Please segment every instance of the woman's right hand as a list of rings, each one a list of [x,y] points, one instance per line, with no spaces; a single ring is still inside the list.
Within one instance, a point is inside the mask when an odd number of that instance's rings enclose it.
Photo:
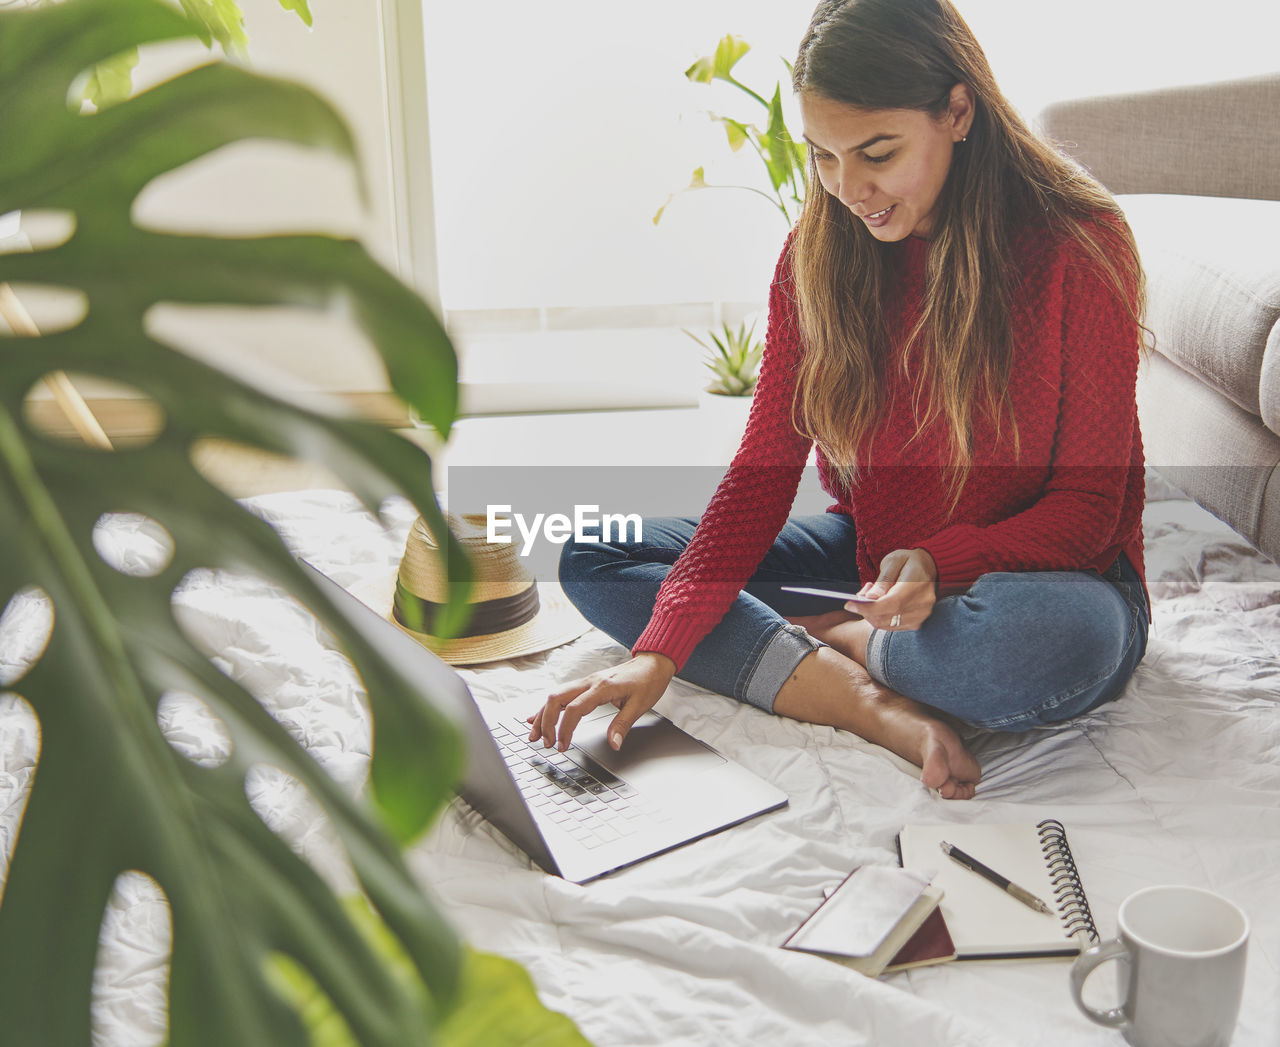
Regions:
[[[675,674],[675,664],[670,658],[655,652],[639,652],[626,662],[593,673],[550,695],[542,710],[527,719],[531,726],[530,743],[542,739],[545,747],[555,746],[561,753],[569,747],[573,733],[582,717],[608,702],[620,708],[607,731],[612,749],[619,750],[632,725],[656,704]]]

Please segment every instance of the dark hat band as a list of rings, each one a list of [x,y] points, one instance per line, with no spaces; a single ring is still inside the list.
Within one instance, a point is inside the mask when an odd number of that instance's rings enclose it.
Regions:
[[[466,626],[452,638],[463,638],[504,632],[525,624],[536,617],[540,608],[538,588],[536,582],[531,582],[527,589],[513,595],[470,604],[470,614]],[[393,615],[399,623],[411,629],[432,635],[436,616],[446,605],[421,598],[406,588],[401,580],[397,578]]]

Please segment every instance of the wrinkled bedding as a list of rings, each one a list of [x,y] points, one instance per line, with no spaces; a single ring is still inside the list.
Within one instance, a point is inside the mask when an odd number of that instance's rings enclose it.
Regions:
[[[1113,1045],[1120,1039],[1080,1017],[1069,998],[1066,962],[953,963],[869,980],[827,961],[776,947],[855,864],[894,861],[894,834],[907,821],[1019,821],[1055,817],[1065,821],[1099,929],[1110,937],[1119,901],[1135,889],[1157,882],[1186,882],[1216,889],[1244,907],[1253,925],[1245,1001],[1235,1047],[1280,1045],[1280,569],[1200,509],[1154,479],[1145,519],[1154,626],[1147,658],[1122,699],[1067,725],[1016,735],[976,732],[966,738],[985,770],[976,800],[950,803],[928,793],[905,762],[847,733],[780,719],[676,681],[658,707],[674,721],[785,790],[790,807],[581,887],[544,875],[462,801],[454,801],[409,859],[472,944],[517,959],[530,970],[545,1004],[569,1014],[599,1047],[775,1043],[785,1045]],[[339,781],[357,791],[367,771],[371,729],[359,680],[308,615],[257,579],[208,572],[191,580],[176,602],[182,622],[227,672],[251,689]],[[99,1045],[162,1043],[165,908],[149,880],[124,877],[105,918],[94,1012]],[[392,579],[413,512],[401,502],[384,506],[385,528],[343,492],[305,492],[249,499],[247,505],[277,526],[293,549],[357,593],[375,593]],[[500,701],[552,686],[623,658],[624,650],[595,631],[556,651],[462,672],[476,695]],[[257,810],[339,888],[353,883],[337,845],[289,779],[266,768],[248,785]],[[35,727],[24,705],[0,697],[0,856],[11,848],[35,752]],[[215,759],[223,740],[215,720],[177,702],[162,710],[161,721],[174,745],[195,759]],[[0,685],[17,671],[23,628],[38,629],[39,608],[17,608],[0,629]],[[146,554],[145,527],[107,529],[122,558]],[[1105,972],[1097,978],[1099,1003],[1114,991]]]

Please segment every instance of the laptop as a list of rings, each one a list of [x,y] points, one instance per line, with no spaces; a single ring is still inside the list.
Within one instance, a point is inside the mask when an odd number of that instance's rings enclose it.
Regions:
[[[618,710],[606,704],[580,722],[566,753],[526,741],[531,729],[524,719],[544,706],[544,695],[531,695],[498,703],[474,697],[458,672],[332,580],[312,568],[320,584],[353,621],[366,621],[380,651],[406,676],[420,683],[425,694],[457,725],[466,745],[466,768],[458,794],[547,872],[580,884],[787,805],[785,793],[684,731],[656,711],[646,712],[630,729],[620,752],[607,744],[607,727]]]

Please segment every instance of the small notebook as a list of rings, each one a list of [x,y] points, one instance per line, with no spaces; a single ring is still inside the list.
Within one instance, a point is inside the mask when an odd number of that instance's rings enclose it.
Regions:
[[[925,874],[945,893],[940,908],[960,960],[1072,956],[1099,940],[1090,907],[1062,824],[1054,819],[1032,824],[908,825],[899,833],[898,844],[903,868]],[[947,857],[939,846],[945,840],[1042,899],[1055,911],[1051,916],[1032,910],[992,883]]]
[[[881,973],[887,974],[946,962],[957,959],[956,950],[940,908],[934,908],[915,932],[893,956]]]
[[[916,962],[931,962],[923,956],[929,949],[923,941],[914,950],[908,949],[929,917],[936,912],[942,893],[922,876],[895,867],[863,866],[853,871],[781,946],[785,948],[823,955],[871,977],[876,977],[890,964],[916,957]]]

